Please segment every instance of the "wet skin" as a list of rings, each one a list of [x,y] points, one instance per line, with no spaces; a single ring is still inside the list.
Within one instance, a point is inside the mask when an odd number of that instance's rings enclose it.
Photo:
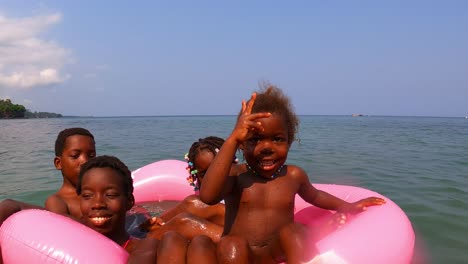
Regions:
[[[252,263],[275,263],[283,261],[286,256],[288,263],[300,263],[309,258],[305,252],[315,250],[307,245],[308,231],[301,225],[294,222],[294,202],[296,193],[307,202],[324,209],[346,212],[358,212],[367,206],[378,205],[385,202],[380,198],[372,197],[352,203],[348,203],[328,193],[318,190],[310,183],[308,175],[299,167],[292,165],[282,166],[286,160],[290,144],[288,136],[288,127],[281,114],[273,113],[251,113],[256,97],[255,92],[248,102],[243,101],[242,108],[232,133],[226,140],[207,171],[201,188],[200,197],[203,202],[213,204],[224,198],[226,202],[226,217],[223,235],[218,246],[218,260],[233,263],[245,262]],[[240,147],[243,151],[247,164],[231,165],[230,161]]]
[[[214,156],[212,152],[207,150],[202,150],[204,151],[199,152],[196,157],[194,161],[194,166],[197,170],[198,171],[197,175],[200,180],[203,180],[205,174],[212,161],[214,158]]]
[[[258,119],[264,129],[261,131],[252,131],[243,146],[245,160],[257,175],[266,178],[270,178],[276,175],[276,173],[286,161],[289,149],[289,143],[287,131],[287,127],[283,119],[277,115],[272,115],[271,117]]]
[[[83,175],[82,183],[81,202],[81,210],[83,214],[82,222],[94,230],[106,236],[121,245],[127,241],[129,236],[125,229],[125,219],[126,211],[130,209],[133,205],[132,201],[128,196],[124,189],[124,185],[122,177],[114,169],[108,168],[92,168]]]
[[[66,215],[69,215],[78,220],[81,216],[79,196],[76,193],[76,186],[80,170],[80,166],[92,158],[96,156],[95,142],[91,137],[82,135],[74,135],[67,138],[61,155],[54,158],[54,164],[57,170],[61,170],[63,178],[63,183],[60,189],[54,194],[47,198],[45,205],[46,209],[53,212]]]
[[[82,135],[74,135],[68,137],[65,142],[64,148],[61,156],[54,158],[54,164],[57,170],[61,170],[65,180],[70,182],[74,186],[76,186],[78,180],[78,176],[80,172],[80,166],[86,162],[91,158],[96,157],[96,152],[94,140],[91,137]]]

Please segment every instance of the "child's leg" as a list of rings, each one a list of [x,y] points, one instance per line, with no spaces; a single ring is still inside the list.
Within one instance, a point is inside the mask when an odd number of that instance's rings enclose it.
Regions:
[[[127,264],[153,263],[155,263],[157,259],[157,251],[159,244],[159,240],[153,239],[144,239],[140,240],[136,240],[134,245],[132,242],[131,245],[126,248],[130,253]]]
[[[238,263],[251,263],[250,258],[250,249],[247,240],[243,238],[236,236],[223,236],[217,246],[217,255],[218,263],[226,264],[231,263],[235,264]]]
[[[185,263],[187,250],[188,242],[184,237],[176,232],[172,231],[167,231],[163,236],[158,248],[157,253],[157,263],[165,263],[172,264]]]
[[[287,262],[292,264],[297,263],[303,263],[307,260],[311,259],[318,253],[315,247],[310,241],[309,236],[309,232],[306,226],[298,223],[291,223],[284,227],[280,231],[280,244],[283,251],[285,255]]]
[[[216,246],[210,238],[202,235],[203,236],[197,236],[192,239],[188,247],[187,256],[187,264],[210,263],[217,263],[216,250]]]
[[[201,218],[214,222],[215,224],[222,225],[224,224],[224,217],[225,211],[224,204],[208,205],[202,202],[197,195],[191,195],[187,197],[174,208],[166,212],[159,217],[167,222],[178,215],[178,214],[186,212]]]
[[[190,240],[198,235],[206,235],[215,242],[219,241],[222,233],[223,228],[206,220],[192,215],[188,213],[181,213],[163,225],[156,225],[152,226],[147,236],[147,237],[160,239],[165,232],[170,231],[176,231],[185,237]]]

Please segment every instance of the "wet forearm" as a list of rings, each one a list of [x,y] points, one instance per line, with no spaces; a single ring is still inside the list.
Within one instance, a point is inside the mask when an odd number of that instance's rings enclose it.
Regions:
[[[15,200],[7,199],[0,202],[0,225],[10,216],[13,214],[22,210],[31,209],[45,209],[36,205],[29,204]]]
[[[326,192],[322,191],[319,190],[317,195],[313,204],[318,207],[329,210],[333,210],[338,211],[341,207],[349,205],[349,203],[337,197]]]
[[[205,203],[210,204],[214,204],[220,201],[222,192],[227,181],[232,164],[232,161],[236,151],[237,151],[238,145],[237,141],[233,138],[229,137],[225,142],[216,156],[210,165],[205,175],[200,191],[200,199]]]

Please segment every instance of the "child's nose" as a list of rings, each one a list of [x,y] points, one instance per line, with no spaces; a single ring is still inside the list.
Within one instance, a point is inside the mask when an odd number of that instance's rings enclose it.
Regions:
[[[266,153],[272,153],[273,151],[271,147],[271,142],[267,141],[263,141],[265,142],[262,142],[261,149],[261,153],[265,154]]]
[[[93,209],[98,209],[105,208],[106,206],[105,202],[104,201],[104,196],[102,195],[96,195],[94,198],[92,206]]]

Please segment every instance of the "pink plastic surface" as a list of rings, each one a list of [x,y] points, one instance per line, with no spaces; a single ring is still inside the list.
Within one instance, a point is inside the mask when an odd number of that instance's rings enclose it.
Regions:
[[[372,264],[376,263],[383,264],[405,264],[410,263],[413,255],[415,239],[414,232],[411,223],[405,213],[390,199],[372,191],[358,187],[326,184],[314,184],[314,187],[332,194],[348,202],[353,202],[371,196],[383,197],[386,201],[386,205],[369,207],[365,211],[353,216],[349,216],[346,223],[319,241],[315,244],[320,253],[333,252],[335,255],[349,263]],[[315,207],[307,203],[298,196],[296,196],[295,207],[296,207],[295,220],[305,224],[312,228],[319,228],[325,224],[332,212]]]
[[[188,173],[186,169],[188,163],[177,160],[161,160],[147,165],[132,172],[132,175],[134,183],[134,194],[136,203],[150,201],[173,200],[182,200],[187,196],[194,193],[194,187],[189,185],[186,179],[188,177]]]
[[[403,264],[410,263],[413,253],[415,237],[411,223],[405,213],[390,199],[372,191],[358,187],[326,184],[313,184],[316,188],[326,191],[347,201],[352,202],[371,196],[377,196],[385,199],[387,203],[381,206],[370,207],[365,211],[354,216],[349,217],[346,223],[319,241],[315,244],[321,254],[327,255],[331,254],[344,261],[335,263],[362,264]],[[160,200],[180,200],[194,193],[193,187],[189,186],[186,180],[187,174],[185,162],[174,160],[163,160],[148,165],[133,172],[134,177],[135,195],[137,202]],[[311,232],[322,227],[327,223],[334,212],[315,207],[307,203],[296,195],[295,206],[295,220],[305,224],[310,227]],[[318,261],[312,263],[331,263]]]
[[[411,223],[405,213],[391,200],[375,192],[362,188],[350,186],[323,184],[314,184],[315,188],[328,192],[345,200],[351,202],[370,196],[377,196],[386,199],[386,205],[370,207],[365,211],[354,216],[348,218],[346,223],[315,243],[316,247],[323,256],[333,255],[335,261],[314,261],[308,263],[387,264],[409,264],[413,255],[415,237]],[[129,256],[121,247],[105,237],[66,217],[39,210],[26,210],[9,217],[0,228],[0,243],[5,264],[20,263],[124,263]],[[181,200],[194,193],[193,187],[188,184],[186,180],[187,174],[185,162],[176,160],[163,160],[145,166],[131,173],[134,180],[134,195],[137,202],[164,200]],[[311,233],[322,227],[327,223],[334,212],[325,210],[312,206],[296,195],[295,206],[295,220],[309,226]]]
[[[85,263],[107,263],[111,264],[126,263],[128,258],[128,253],[121,247],[106,237],[71,219],[66,217],[43,210],[37,210],[32,209],[18,212],[8,218],[0,227],[0,242],[4,264],[58,263],[70,264]]]

